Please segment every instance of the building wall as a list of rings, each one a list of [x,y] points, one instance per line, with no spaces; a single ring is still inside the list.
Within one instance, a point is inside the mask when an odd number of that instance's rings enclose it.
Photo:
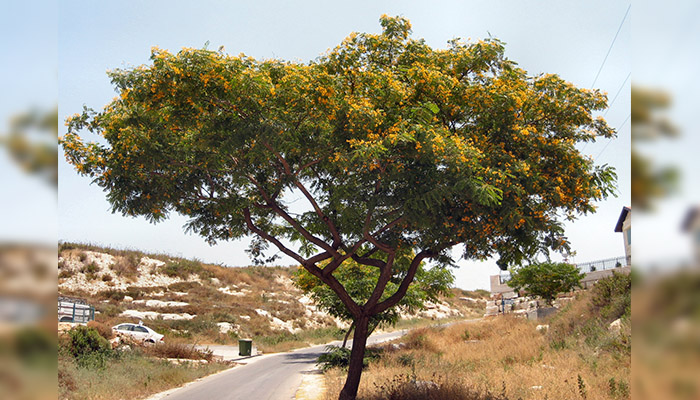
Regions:
[[[627,215],[625,220],[624,220],[622,229],[623,231],[623,235],[625,254],[627,260],[631,265],[631,210]]]

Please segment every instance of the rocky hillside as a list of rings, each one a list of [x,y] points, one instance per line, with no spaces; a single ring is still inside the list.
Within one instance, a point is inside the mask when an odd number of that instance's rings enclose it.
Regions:
[[[345,324],[322,311],[291,282],[294,268],[280,267],[226,267],[173,257],[66,243],[59,247],[58,277],[60,295],[84,298],[96,308],[96,320],[110,326],[120,322],[135,322],[139,320],[167,336],[189,338],[204,342],[215,341],[225,343],[240,337],[255,337],[275,335],[293,335],[306,330],[346,328]],[[429,318],[434,320],[453,317],[467,317],[483,315],[485,304],[484,293],[471,293],[455,290],[457,296],[445,299],[437,304],[428,304],[426,309],[416,315],[406,315],[405,318]]]

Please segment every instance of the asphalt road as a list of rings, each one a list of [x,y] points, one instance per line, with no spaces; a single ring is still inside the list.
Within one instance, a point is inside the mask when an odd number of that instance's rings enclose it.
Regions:
[[[302,381],[302,373],[314,369],[318,356],[324,352],[325,344],[285,353],[266,355],[245,360],[246,364],[206,378],[165,395],[157,398],[168,400],[228,400],[232,399],[247,400],[283,400],[294,399],[296,392]],[[406,334],[406,330],[373,335],[368,340],[368,344],[376,343],[393,339]],[[339,341],[331,344],[341,345]]]

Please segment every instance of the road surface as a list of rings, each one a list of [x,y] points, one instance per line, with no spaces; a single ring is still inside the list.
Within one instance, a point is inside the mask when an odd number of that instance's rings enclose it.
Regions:
[[[302,381],[302,373],[314,369],[319,355],[323,353],[326,344],[285,353],[273,354],[256,357],[244,360],[247,364],[213,375],[157,398],[167,400],[283,400],[294,399],[296,392]],[[405,334],[406,330],[373,335],[368,340],[368,344],[378,343],[396,338]],[[330,343],[340,345],[341,341]]]

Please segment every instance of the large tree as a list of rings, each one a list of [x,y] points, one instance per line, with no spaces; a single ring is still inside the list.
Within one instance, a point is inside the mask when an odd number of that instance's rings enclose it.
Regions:
[[[69,162],[105,190],[114,211],[127,215],[141,215],[156,223],[174,212],[191,217],[186,227],[212,242],[252,236],[251,255],[262,260],[270,243],[331,288],[354,317],[355,327],[348,378],[339,398],[354,399],[358,388],[370,318],[397,304],[405,296],[422,261],[451,264],[451,248],[460,244],[465,259],[482,259],[498,255],[500,267],[517,264],[543,251],[568,249],[561,220],[594,211],[594,202],[612,193],[615,174],[608,166],[598,166],[578,152],[574,144],[615,135],[603,120],[591,114],[606,107],[606,97],[597,91],[577,88],[555,75],[529,76],[504,56],[504,44],[494,38],[469,44],[454,39],[445,50],[430,48],[424,41],[410,38],[410,23],[403,18],[381,17],[382,34],[352,34],[337,47],[310,63],[260,60],[201,49],[184,49],[175,54],[153,48],[150,64],[108,72],[119,96],[98,112],[87,109],[68,119],[68,133],[60,140]],[[333,274],[345,260],[350,260],[379,270],[377,283],[365,303],[357,303]],[[414,254],[401,281],[385,294],[397,255],[409,250]],[[104,137],[100,142],[84,142],[78,135],[84,129]],[[307,210],[292,209],[290,202],[301,197]]]

